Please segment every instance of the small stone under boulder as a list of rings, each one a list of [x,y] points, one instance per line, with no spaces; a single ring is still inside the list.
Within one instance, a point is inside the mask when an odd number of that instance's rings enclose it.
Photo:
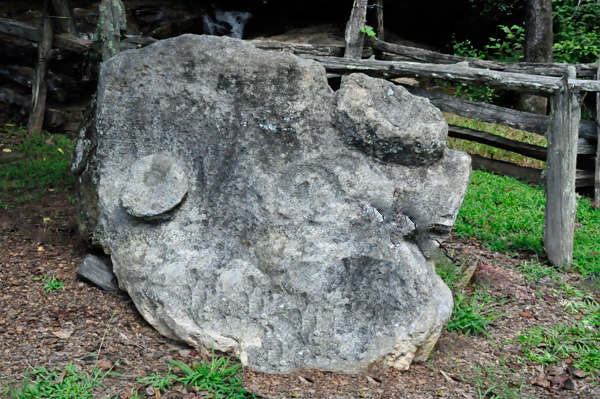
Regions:
[[[380,358],[396,368],[406,369],[414,359],[425,360],[452,312],[452,294],[435,272],[430,255],[451,229],[467,188],[470,172],[470,157],[446,148],[447,126],[439,110],[394,84],[362,75],[350,75],[336,93],[328,85],[324,68],[318,63],[288,54],[261,51],[242,41],[223,37],[185,35],[123,53],[103,64],[95,110],[76,148],[73,169],[79,173],[79,225],[93,231],[95,241],[110,253],[120,288],[128,292],[142,315],[165,336],[210,349],[235,352],[248,367],[269,373],[305,368],[354,371]]]

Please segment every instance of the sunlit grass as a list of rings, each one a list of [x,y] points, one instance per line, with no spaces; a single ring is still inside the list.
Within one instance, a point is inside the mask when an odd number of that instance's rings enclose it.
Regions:
[[[514,140],[543,147],[547,147],[547,142],[546,137],[501,125],[493,124],[480,121],[449,113],[443,112],[446,119],[449,124],[486,132]],[[455,138],[448,138],[448,145],[450,148],[460,150],[468,153],[513,163],[523,166],[541,169],[545,169],[545,162],[532,158],[526,157],[516,153],[500,149],[483,144]]]

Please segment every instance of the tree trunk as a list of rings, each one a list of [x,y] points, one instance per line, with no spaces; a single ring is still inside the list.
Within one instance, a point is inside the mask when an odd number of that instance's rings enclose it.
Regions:
[[[543,62],[548,63],[552,62],[553,43],[552,24],[552,0],[525,0],[525,32],[524,55],[526,62]],[[520,98],[517,108],[523,111],[546,115],[547,105],[547,99],[541,97],[528,94],[522,94]]]

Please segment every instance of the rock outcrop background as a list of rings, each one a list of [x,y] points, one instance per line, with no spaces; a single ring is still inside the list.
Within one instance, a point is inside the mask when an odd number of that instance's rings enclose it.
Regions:
[[[470,157],[446,148],[447,126],[442,114],[425,99],[414,97],[401,87],[359,74],[348,76],[336,93],[328,85],[323,66],[285,53],[267,53],[237,39],[185,35],[138,50],[127,51],[103,64],[96,104],[76,146],[72,168],[79,176],[79,227],[93,232],[95,239],[111,256],[121,289],[127,291],[144,317],[165,336],[197,346],[235,352],[248,367],[267,372],[280,372],[303,367],[351,371],[380,358],[403,370],[415,359],[425,360],[452,312],[452,294],[436,274],[429,256],[451,229],[467,188],[470,171]]]

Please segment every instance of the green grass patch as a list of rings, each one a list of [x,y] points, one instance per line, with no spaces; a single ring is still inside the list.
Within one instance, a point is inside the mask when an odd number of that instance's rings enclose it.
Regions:
[[[4,396],[18,399],[93,399],[95,392],[102,387],[102,383],[104,379],[110,372],[102,371],[98,369],[90,369],[85,371],[77,369],[75,365],[71,363],[63,369],[57,368],[49,370],[44,367],[39,368],[29,372],[19,388],[14,390],[8,389],[4,392]]]
[[[223,357],[219,357],[213,356],[211,361],[203,360],[200,364],[196,363],[189,365],[183,362],[174,360],[170,362],[168,374],[162,377],[157,372],[148,377],[138,379],[139,383],[151,385],[156,388],[164,391],[169,389],[174,383],[179,383],[185,386],[193,386],[200,391],[206,391],[212,394],[211,398],[218,399],[224,398],[233,399],[241,399],[255,396],[243,388],[241,373],[241,365],[237,363],[232,363],[230,359]],[[178,368],[177,372],[173,371]]]
[[[467,298],[460,293],[456,293],[454,307],[452,316],[445,328],[449,331],[456,331],[464,334],[468,336],[471,334],[483,334],[489,336],[487,329],[493,322],[494,319],[503,316],[493,313],[493,299],[490,295],[483,292],[477,291]]]
[[[543,188],[531,186],[514,179],[480,171],[473,171],[471,178],[470,185],[455,225],[456,234],[463,238],[475,238],[493,250],[504,251],[529,250],[543,254],[543,227],[545,200]],[[594,208],[590,199],[579,197],[576,218],[578,226],[575,232],[574,255],[574,267],[585,276],[600,272],[600,210]]]
[[[28,136],[25,129],[8,126],[0,127],[0,147],[5,154],[18,154],[23,157],[9,163],[0,163],[0,194],[5,195],[9,192],[15,197],[22,201],[40,196],[48,188],[58,190],[70,187],[74,183],[74,179],[69,169],[70,157],[73,146],[72,140],[63,135],[46,133],[39,136]],[[7,200],[0,205],[5,208]]]
[[[526,143],[540,146],[547,147],[547,141],[545,137],[532,133],[500,125],[488,123],[448,113],[443,113],[448,123],[458,126],[486,132],[499,136]],[[523,166],[541,169],[545,169],[545,162],[537,159],[531,158],[512,152],[500,149],[483,144],[450,137],[447,144],[451,148],[486,157],[513,163]]]
[[[581,299],[564,301],[563,306],[567,312],[573,315],[573,321],[563,323],[550,327],[535,327],[528,329],[522,334],[517,337],[522,345],[523,354],[533,361],[540,363],[556,363],[569,358],[573,359],[573,365],[587,372],[595,372],[600,371],[600,314],[600,305],[594,299],[586,297]]]
[[[55,276],[42,276],[44,277],[39,277],[33,278],[33,281],[40,281],[43,285],[44,290],[48,293],[60,290],[62,287],[63,289],[65,285],[60,279],[53,277]]]

